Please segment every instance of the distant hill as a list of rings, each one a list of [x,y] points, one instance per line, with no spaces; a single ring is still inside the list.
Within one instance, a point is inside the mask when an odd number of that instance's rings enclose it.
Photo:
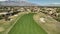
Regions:
[[[0,1],[0,6],[39,6],[37,4],[31,3],[24,1],[2,1],[1,3]]]

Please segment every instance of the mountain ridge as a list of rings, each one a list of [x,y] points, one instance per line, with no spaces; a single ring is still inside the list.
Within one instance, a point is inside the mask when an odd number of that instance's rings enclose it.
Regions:
[[[37,4],[31,3],[24,1],[2,1],[1,3],[0,1],[0,6],[39,6]]]

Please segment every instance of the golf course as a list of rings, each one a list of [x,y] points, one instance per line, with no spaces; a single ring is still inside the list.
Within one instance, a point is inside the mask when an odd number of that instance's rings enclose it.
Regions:
[[[19,21],[18,19],[15,25],[14,25],[12,29],[7,33],[9,34],[47,34],[47,33],[44,29],[39,26],[41,25],[39,25],[34,21],[33,17],[34,13],[31,13],[23,15],[20,19],[19,17]]]

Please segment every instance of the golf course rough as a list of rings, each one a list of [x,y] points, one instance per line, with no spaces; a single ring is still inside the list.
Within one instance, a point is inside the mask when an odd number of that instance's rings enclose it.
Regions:
[[[31,13],[28,13],[30,14],[26,14],[21,17],[16,23],[13,27],[8,33],[9,34],[48,34],[44,31],[46,30],[44,30],[34,21],[33,16],[35,14]]]

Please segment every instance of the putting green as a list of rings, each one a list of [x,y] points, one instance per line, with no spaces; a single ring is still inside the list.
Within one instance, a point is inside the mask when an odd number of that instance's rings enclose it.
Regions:
[[[26,14],[21,17],[16,23],[13,28],[12,28],[8,34],[48,34],[36,23],[33,19],[33,15],[35,14],[31,13],[30,14]]]

